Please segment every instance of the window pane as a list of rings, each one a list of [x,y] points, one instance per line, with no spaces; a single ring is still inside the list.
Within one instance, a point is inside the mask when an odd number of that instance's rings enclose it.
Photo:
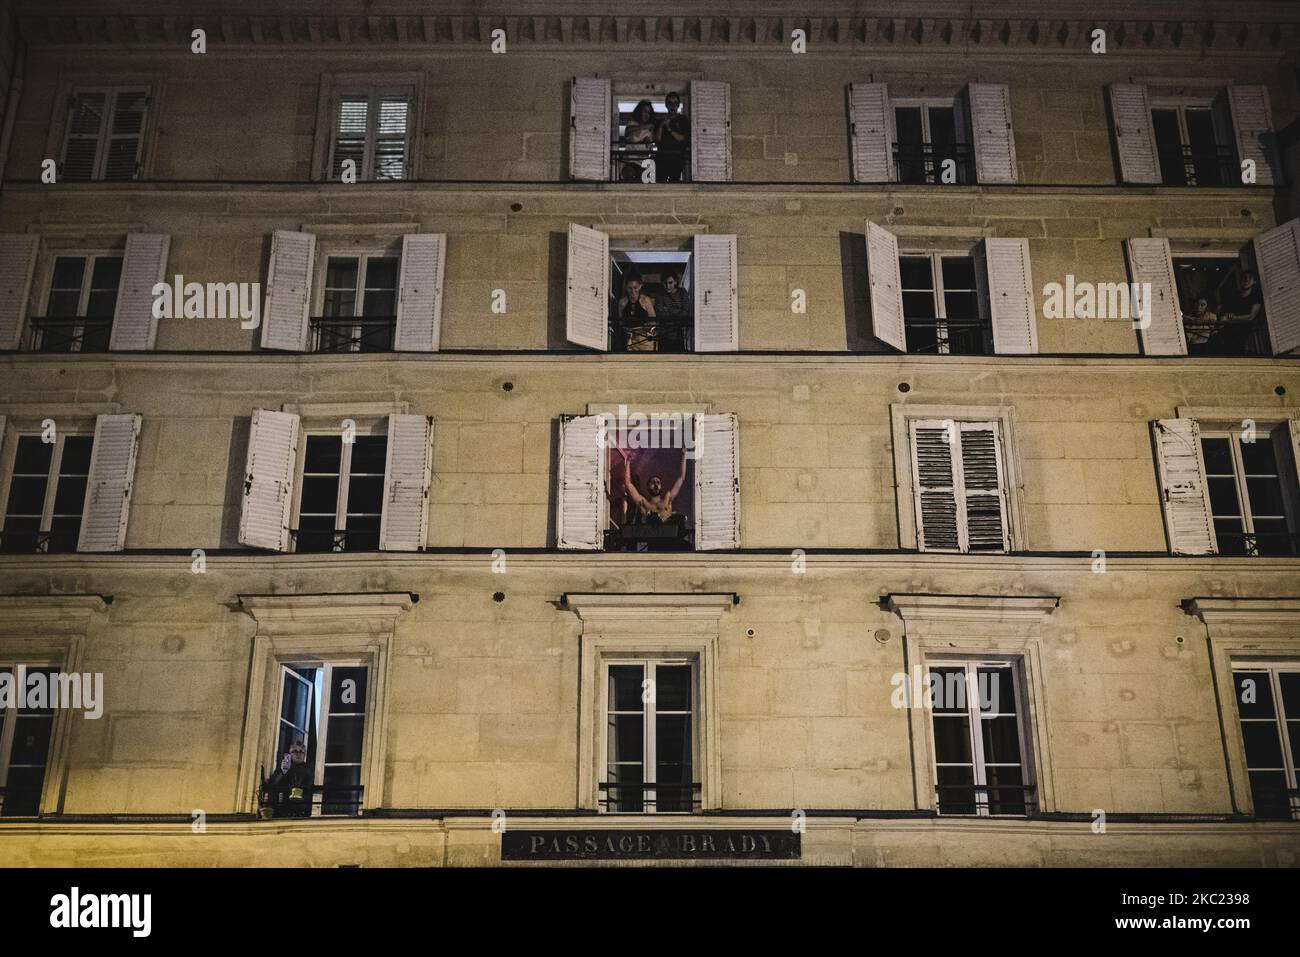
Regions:
[[[327,728],[325,762],[330,763],[359,763],[361,759],[364,730],[364,714],[331,714]]]
[[[24,436],[19,438],[15,455],[14,474],[35,474],[48,476],[52,456],[53,444],[44,442],[37,436]]]
[[[1252,442],[1240,441],[1242,460],[1247,474],[1264,475],[1274,475],[1278,474],[1277,462],[1274,445],[1270,436],[1262,435]]]
[[[360,474],[372,474],[383,475],[385,470],[387,443],[387,436],[358,436],[354,438],[350,471],[353,476]]]
[[[6,782],[2,813],[4,817],[31,816],[38,814],[45,769],[44,764],[34,767],[10,767]]]
[[[41,516],[43,508],[48,479],[37,477],[16,477],[11,480],[9,496],[6,512],[8,516]]]
[[[54,515],[81,515],[84,508],[87,481],[86,477],[62,477],[57,485],[53,511]]]
[[[644,757],[644,720],[641,714],[617,714],[611,716],[609,724],[609,764],[641,763]]]
[[[950,814],[975,814],[974,791],[969,787],[974,780],[972,767],[938,767],[937,772],[937,793],[940,812]]]
[[[1216,516],[1236,516],[1240,514],[1237,492],[1236,479],[1211,477],[1207,480],[1209,491],[1212,513]]]
[[[308,437],[305,456],[304,471],[314,473],[338,473],[341,460],[341,436],[313,435]]]
[[[1280,516],[1284,514],[1283,495],[1280,481],[1275,477],[1269,478],[1247,478],[1247,490],[1252,516]]]
[[[932,292],[903,291],[903,297],[904,316],[909,319],[932,320],[938,315],[934,296]]]
[[[53,714],[49,713],[30,717],[19,717],[15,723],[14,739],[10,760],[11,764],[24,765],[43,765],[47,759],[53,725]]]
[[[1011,668],[978,668],[978,690],[980,698],[978,705],[981,711],[992,714],[1013,715],[1018,713],[1013,677]]]
[[[1207,475],[1233,475],[1234,471],[1229,440],[1225,438],[1203,438],[1202,443],[1202,451]]]
[[[946,318],[956,320],[974,321],[979,320],[978,297],[976,292],[959,292],[945,291],[944,297]]]
[[[656,668],[656,707],[659,712],[676,711],[691,711],[691,668],[688,664],[680,666],[660,666]]]
[[[968,682],[965,667],[937,667],[930,669],[928,690],[933,710],[937,713],[948,713],[965,714],[968,708],[966,691]]]
[[[931,261],[929,257],[910,257],[904,256],[899,259],[900,266],[901,288],[906,289],[934,289]]]
[[[1291,819],[1292,815],[1286,793],[1287,783],[1285,772],[1281,771],[1262,772],[1252,771],[1248,773],[1256,817],[1268,819]]]
[[[943,156],[956,141],[955,113],[953,107],[940,107],[932,106],[928,108],[930,127],[930,139],[935,148],[936,156]]]
[[[324,513],[332,517],[336,514],[338,491],[338,478],[326,476],[304,476],[300,511],[304,516],[308,514],[318,515]]]
[[[919,148],[923,140],[921,111],[920,107],[897,107],[895,111],[896,141],[900,147],[911,149]]]
[[[691,766],[692,752],[691,735],[692,723],[690,714],[658,715],[656,730],[656,780],[661,783],[678,784],[687,784],[691,782]]]
[[[981,721],[985,762],[995,764],[1019,764],[1021,759],[1018,724],[1018,718],[1009,715],[992,718],[986,718]]]
[[[379,514],[382,508],[384,480],[382,476],[371,476],[361,477],[353,476],[349,483],[347,505],[347,514],[352,515]]]
[[[93,445],[93,436],[70,436],[65,439],[60,471],[62,475],[88,475]]]
[[[1281,689],[1282,706],[1283,714],[1289,719],[1300,719],[1300,672],[1280,672],[1278,678]]]
[[[987,769],[986,780],[989,787],[986,792],[989,814],[1010,814],[1021,815],[1026,813],[1025,791],[1019,786],[1023,784],[1022,769],[1018,767],[998,767]]]
[[[364,713],[366,700],[368,668],[360,666],[353,667],[334,667],[332,673],[330,708],[332,713]]]
[[[966,716],[936,716],[933,721],[935,744],[936,762],[940,764],[969,764],[972,760],[969,720]]]
[[[324,769],[321,808],[322,814],[356,814],[363,796],[360,767],[355,765],[330,766]]]
[[[1268,673],[1263,671],[1235,671],[1233,675],[1236,692],[1237,706],[1240,717],[1244,719],[1253,718],[1271,718],[1275,716],[1273,696]]]
[[[1246,721],[1241,723],[1248,768],[1283,768],[1283,758],[1278,725],[1273,721]]]
[[[641,711],[643,707],[641,698],[642,693],[643,670],[641,665],[611,665],[609,669],[609,710],[614,711]]]

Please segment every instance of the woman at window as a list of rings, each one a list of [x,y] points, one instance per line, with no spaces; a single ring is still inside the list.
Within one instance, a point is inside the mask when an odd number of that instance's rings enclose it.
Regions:
[[[641,100],[635,106],[625,127],[622,141],[625,147],[632,147],[626,151],[627,160],[623,165],[621,177],[624,182],[641,182],[643,168],[641,164],[653,151],[657,128],[653,106],[649,100]]]
[[[655,321],[656,309],[653,299],[643,291],[643,281],[640,276],[632,275],[626,281],[624,296],[618,300],[616,308],[617,323],[626,340],[627,351],[656,351],[657,330]]]

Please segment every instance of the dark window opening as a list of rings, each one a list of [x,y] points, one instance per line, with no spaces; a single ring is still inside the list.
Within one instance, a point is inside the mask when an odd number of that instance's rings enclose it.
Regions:
[[[364,256],[360,257],[328,257],[325,270],[322,315],[311,319],[312,351],[326,353],[349,352],[384,352],[393,350],[400,269],[400,258],[395,256]]]
[[[1189,355],[1228,356],[1269,356],[1271,351],[1261,289],[1253,272],[1243,269],[1236,258],[1187,257],[1173,259],[1175,279]]]
[[[1300,766],[1300,671],[1293,666],[1233,671],[1236,701],[1255,818],[1279,820],[1300,820],[1300,792],[1296,769]]]
[[[1291,556],[1300,554],[1295,499],[1295,468],[1289,452],[1289,433],[1284,426],[1271,430],[1202,435],[1201,444],[1215,537],[1219,554],[1234,556]]]
[[[31,351],[48,352],[104,352],[108,350],[121,276],[122,258],[118,256],[71,256],[55,258],[45,316],[30,318],[26,348]]]
[[[605,548],[610,551],[688,551],[694,549],[695,513],[695,463],[685,449],[680,425],[652,422],[635,442],[630,431],[626,445],[612,445],[604,452],[608,458],[608,484],[607,489],[609,524],[605,534]]]
[[[694,322],[693,275],[693,256],[689,251],[616,251],[611,254],[610,350],[616,352],[637,352],[680,353],[692,350]]]
[[[302,552],[376,551],[379,547],[379,535],[382,512],[387,444],[387,436],[355,436],[351,442],[344,442],[341,435],[309,435],[306,440],[298,523],[294,535],[296,550]]]
[[[1180,186],[1225,186],[1240,182],[1235,173],[1235,151],[1221,132],[1212,108],[1208,106],[1180,106],[1152,109],[1152,121],[1163,185]]]
[[[55,713],[53,707],[0,707],[0,817],[32,817],[40,814],[40,806],[52,741]],[[43,674],[48,682],[58,671],[53,668],[28,668],[20,666],[0,668],[13,683],[26,682],[31,675]]]
[[[918,106],[899,106],[894,108],[895,130],[894,156],[896,181],[909,184],[940,183],[968,184],[975,182],[973,154],[968,143],[962,119],[954,105],[922,105]]]
[[[673,90],[664,95],[648,98],[615,95],[614,101],[614,127],[611,145],[611,179],[622,182],[670,183],[690,181],[691,123],[687,107],[687,97]]]
[[[52,442],[44,442],[41,436],[22,436],[18,438],[5,512],[3,528],[0,532],[0,553],[72,553],[77,549],[88,480],[93,436],[60,436]]]
[[[992,350],[991,326],[983,314],[974,258],[967,256],[936,255],[900,256],[899,262],[907,349],[908,353],[970,355],[990,354]]]

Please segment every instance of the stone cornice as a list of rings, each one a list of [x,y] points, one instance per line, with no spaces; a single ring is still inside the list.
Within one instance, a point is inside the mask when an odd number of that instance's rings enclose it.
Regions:
[[[882,604],[905,620],[918,619],[933,621],[1009,621],[1026,622],[1041,621],[1054,612],[1061,602],[1057,596],[996,596],[894,593],[882,597]]]
[[[52,626],[79,626],[83,628],[93,614],[103,612],[111,600],[97,594],[55,595],[11,595],[0,595],[0,621],[9,624],[28,624],[39,622]]]
[[[1273,625],[1277,624],[1300,625],[1300,598],[1229,598],[1197,597],[1188,600],[1184,606],[1187,612],[1198,617],[1210,628],[1222,625]]]
[[[926,16],[888,17],[825,14],[803,15],[768,4],[780,16],[722,12],[716,15],[648,16],[541,12],[534,14],[414,13],[403,10],[357,14],[225,12],[208,15],[174,15],[160,12],[126,13],[45,14],[38,5],[20,6],[18,21],[21,34],[30,46],[88,46],[124,49],[139,45],[173,46],[188,54],[192,28],[206,29],[210,51],[223,46],[271,47],[280,56],[286,48],[369,48],[380,45],[416,50],[432,47],[486,49],[495,30],[502,30],[514,50],[547,50],[661,46],[665,48],[788,52],[792,30],[804,29],[810,53],[867,49],[911,51],[962,49],[972,53],[1015,51],[1088,54],[1093,28],[1107,31],[1108,53],[1178,52],[1283,53],[1299,32],[1300,20],[1279,5],[1277,18],[1257,14],[1248,22],[1232,20],[1221,10],[1213,20],[1134,18],[1127,14],[1112,18],[1061,18],[1053,16],[973,17],[959,7],[950,16],[942,13],[943,4],[925,7]]]
[[[394,620],[414,605],[415,597],[405,592],[392,593],[348,593],[293,595],[239,595],[240,607],[255,618],[260,633],[279,631],[295,625],[313,627],[332,627],[345,620],[365,620],[376,623],[391,630]]]
[[[660,619],[717,619],[739,601],[738,597],[731,593],[568,593],[563,596],[564,605],[585,621],[649,618]]]

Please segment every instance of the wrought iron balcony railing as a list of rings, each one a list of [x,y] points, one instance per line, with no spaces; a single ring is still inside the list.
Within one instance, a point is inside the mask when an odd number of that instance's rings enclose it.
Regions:
[[[682,515],[674,515],[667,522],[640,524],[628,523],[605,532],[605,550],[628,552],[668,551],[691,551],[694,547],[694,530]]]
[[[1254,808],[1254,815],[1257,819],[1276,820],[1300,820],[1300,789],[1254,784],[1251,789]]]
[[[616,181],[637,183],[642,182],[665,182],[664,172],[658,165],[681,162],[680,182],[690,182],[690,149],[671,153],[660,149],[656,143],[641,143],[631,144],[618,142],[610,148],[611,178]],[[655,163],[655,177],[649,180],[645,178],[645,162],[648,158]]]
[[[939,814],[959,815],[1032,816],[1037,813],[1036,785],[989,784],[985,785],[963,784],[959,785],[935,785]]]
[[[1183,323],[1189,356],[1272,356],[1272,351],[1266,324],[1261,317],[1252,322],[1219,320],[1214,322],[1205,322],[1184,316]]]
[[[315,785],[308,788],[300,801],[291,799],[291,787],[269,787],[262,791],[260,806],[271,809],[273,818],[302,818],[324,816],[359,816],[365,788],[360,785]]]
[[[1235,152],[1231,147],[1223,146],[1206,149],[1194,149],[1187,145],[1175,146],[1156,144],[1163,185],[1178,186],[1220,186],[1243,185],[1235,164]]]
[[[976,355],[992,354],[992,329],[986,321],[977,320],[920,319],[905,318],[907,353],[928,354]]]
[[[1287,532],[1273,533],[1235,533],[1216,530],[1216,538],[1218,546],[1218,554],[1225,556],[1250,556],[1291,557],[1300,556],[1300,535]]]
[[[108,350],[113,317],[51,317],[29,317],[23,348],[27,351],[57,353],[84,352],[104,352]]]
[[[13,554],[49,553],[70,553],[76,551],[80,531],[46,532],[34,531],[0,530],[0,553]]]
[[[681,353],[690,351],[692,343],[693,315],[679,315],[649,318],[635,322],[628,322],[612,316],[610,322],[610,340],[612,352],[642,352]]]
[[[687,813],[697,811],[701,808],[701,784],[631,783],[599,782],[600,796],[599,803],[601,808],[610,813]]]
[[[290,537],[296,553],[348,552],[367,552],[379,550],[379,530],[290,529]]]
[[[971,146],[964,144],[937,145],[926,142],[919,144],[895,145],[893,152],[896,182],[907,184],[973,184],[976,179]],[[945,170],[951,170],[951,177],[945,177]]]
[[[362,317],[313,317],[309,320],[311,351],[318,353],[366,352],[382,352],[393,351],[396,316],[366,316]]]

